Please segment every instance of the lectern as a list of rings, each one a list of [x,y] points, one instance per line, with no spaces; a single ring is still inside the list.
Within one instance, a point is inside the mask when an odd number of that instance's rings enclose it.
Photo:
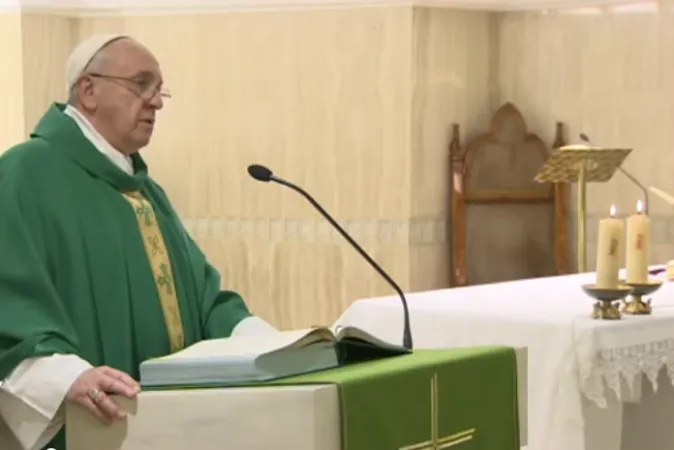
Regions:
[[[562,147],[554,151],[535,177],[535,181],[539,182],[564,183],[577,183],[577,200],[578,204],[577,221],[578,232],[577,239],[577,245],[578,273],[586,272],[586,188],[588,182],[608,182],[632,150],[628,149],[609,149],[579,145],[570,145]]]
[[[349,389],[356,389],[358,396],[349,397],[339,385],[325,383],[272,385],[249,387],[146,391],[133,400],[113,398],[128,414],[127,419],[110,426],[102,425],[78,405],[66,407],[67,450],[343,450],[426,450],[442,448],[478,448],[486,450],[514,450],[526,444],[527,392],[527,350],[523,348],[506,350],[514,353],[512,377],[503,371],[486,370],[495,360],[486,352],[477,347],[472,349],[418,351],[410,358],[402,356],[372,363],[356,364],[363,369],[334,369],[356,383]],[[450,365],[434,366],[429,372],[421,363],[429,352],[444,352],[458,355]],[[371,380],[380,385],[396,385],[399,389],[387,389],[383,397]],[[410,371],[402,371],[405,358],[418,361]],[[376,365],[390,370],[376,375]],[[514,399],[508,393],[516,392]]]
[[[183,390],[144,392],[134,401],[121,398],[114,399],[128,414],[128,420],[111,426],[102,425],[86,411],[78,407],[68,407],[67,412],[67,450],[235,450],[262,449],[285,450],[341,450],[338,389],[333,385],[304,385],[245,388]]]

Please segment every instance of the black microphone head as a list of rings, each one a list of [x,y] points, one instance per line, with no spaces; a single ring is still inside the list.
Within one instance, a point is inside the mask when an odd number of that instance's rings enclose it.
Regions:
[[[256,180],[265,182],[269,182],[273,175],[272,171],[268,168],[264,166],[255,164],[248,166],[247,170],[250,176]]]
[[[581,140],[585,142],[589,142],[590,141],[588,137],[585,133],[580,133],[579,136]]]

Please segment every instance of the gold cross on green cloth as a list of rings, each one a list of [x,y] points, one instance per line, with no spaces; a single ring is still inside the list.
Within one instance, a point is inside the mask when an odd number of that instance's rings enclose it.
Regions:
[[[435,373],[431,380],[431,436],[430,440],[423,442],[402,447],[398,450],[440,450],[452,447],[473,439],[476,430],[474,428],[443,437],[439,437],[439,406],[438,383],[438,375]]]

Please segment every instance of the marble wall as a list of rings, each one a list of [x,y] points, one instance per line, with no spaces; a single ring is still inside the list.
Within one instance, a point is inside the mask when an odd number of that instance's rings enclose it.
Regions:
[[[449,146],[452,122],[459,122],[464,140],[487,130],[493,114],[500,105],[493,104],[498,70],[493,44],[497,29],[494,15],[483,12],[470,12],[436,8],[415,8],[413,12],[412,47],[412,83],[410,168],[411,220],[419,229],[413,237],[415,244],[410,250],[410,287],[415,290],[428,290],[449,285],[450,267],[447,227],[450,208],[449,196],[450,180]]]
[[[573,14],[509,13],[499,16],[498,35],[499,70],[498,83],[499,101],[511,101],[516,103],[531,124],[547,142],[552,142],[554,129],[548,124],[559,120],[567,124],[568,142],[579,142],[578,133],[585,133],[599,145],[633,148],[623,167],[647,185],[653,185],[674,194],[674,159],[671,154],[674,141],[674,131],[670,126],[674,121],[674,15],[670,11],[602,13],[596,9],[586,9]],[[641,191],[619,172],[607,183],[589,185],[587,199],[588,269],[594,270],[597,221],[607,215],[611,204],[616,204],[621,215],[634,214],[636,202],[642,197]],[[653,227],[653,263],[662,263],[674,258],[674,211],[671,206],[651,195],[649,208]],[[576,200],[572,197],[570,205],[575,221]]]
[[[2,149],[26,136],[50,101],[62,100],[65,57],[79,39],[96,32],[121,32],[131,34],[152,49],[160,60],[173,97],[162,112],[155,139],[144,153],[154,177],[164,185],[186,224],[223,275],[223,286],[242,292],[255,312],[282,328],[331,323],[352,300],[393,292],[302,198],[280,186],[254,183],[246,174],[246,165],[258,162],[269,165],[279,175],[301,184],[326,206],[406,290],[431,290],[449,285],[447,234],[448,196],[448,148],[451,123],[461,123],[464,141],[487,129],[492,113],[506,100],[517,104],[531,128],[550,143],[556,120],[567,123],[570,142],[581,130],[605,145],[634,146],[626,167],[648,182],[674,192],[667,152],[674,135],[666,127],[673,114],[669,101],[674,84],[668,74],[674,53],[670,17],[656,14],[597,15],[484,12],[401,6],[302,11],[144,16],[72,17],[32,13],[0,15],[0,41],[17,63],[0,68],[0,132]],[[633,207],[639,192],[618,175],[613,181],[589,190],[590,240],[594,239],[595,223],[614,201],[625,214]],[[655,260],[668,260],[674,227],[668,207],[653,198]]]
[[[242,292],[255,312],[282,328],[331,323],[354,299],[394,292],[300,196],[280,186],[254,183],[246,173],[246,165],[259,162],[269,165],[276,173],[305,187],[334,214],[406,291],[445,287],[449,279],[446,239],[447,151],[451,121],[458,120],[477,131],[489,113],[484,101],[488,95],[488,35],[489,13],[405,7],[334,9],[330,10],[149,16],[69,17],[23,13],[13,41],[17,51],[23,49],[23,67],[12,76],[29,87],[23,94],[23,124],[12,126],[14,140],[28,132],[51,100],[63,100],[63,66],[67,53],[81,37],[100,32],[123,32],[135,37],[152,49],[161,62],[167,85],[174,95],[162,112],[154,141],[144,153],[153,174],[165,187],[191,232],[223,274],[223,285]]]

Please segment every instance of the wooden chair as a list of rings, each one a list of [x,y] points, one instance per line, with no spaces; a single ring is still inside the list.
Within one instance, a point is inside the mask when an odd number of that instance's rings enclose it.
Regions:
[[[547,159],[551,150],[537,135],[528,131],[524,118],[513,104],[505,103],[493,116],[489,130],[470,141],[465,150],[461,147],[458,124],[453,127],[454,134],[450,148],[452,183],[450,230],[452,267],[451,286],[471,285],[570,273],[567,239],[567,208],[568,186],[563,184],[537,183],[534,178],[539,169]],[[563,145],[563,124],[557,123],[553,149]]]

